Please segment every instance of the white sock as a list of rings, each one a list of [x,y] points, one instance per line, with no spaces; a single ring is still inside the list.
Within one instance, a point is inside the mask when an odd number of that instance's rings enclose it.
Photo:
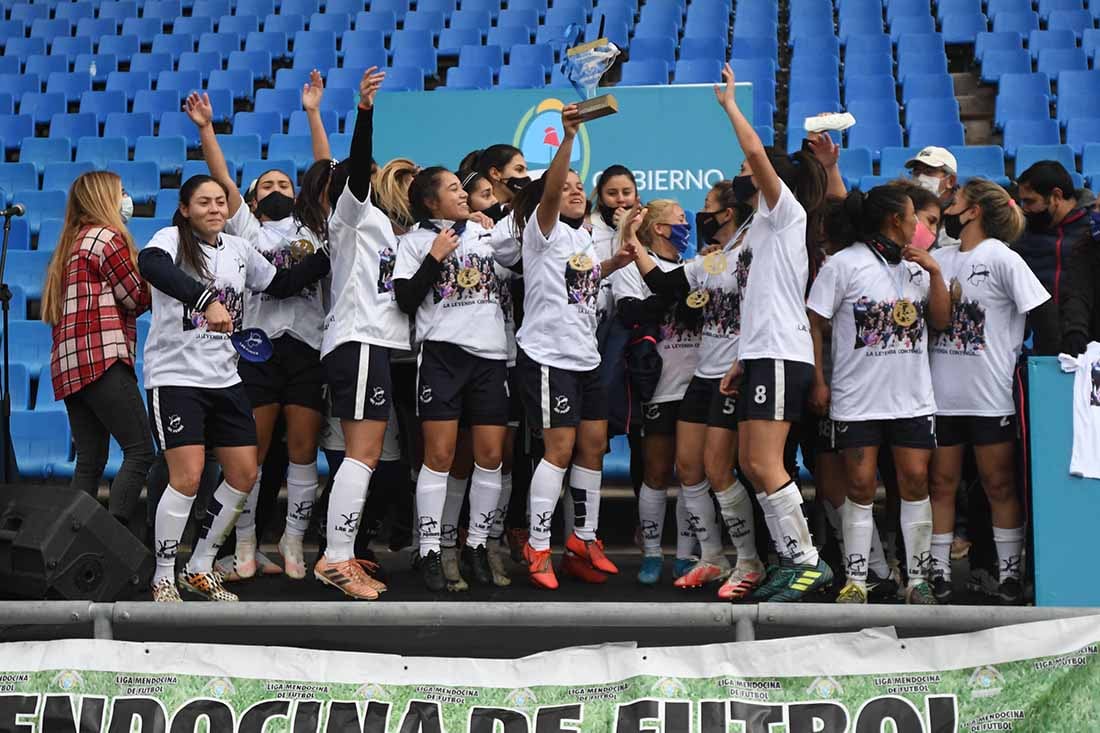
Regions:
[[[419,556],[420,541],[420,537],[418,517],[418,505],[414,490],[413,502],[412,500],[411,527],[413,528],[410,549],[414,556]]]
[[[304,536],[311,518],[318,485],[317,463],[299,464],[289,462],[287,476],[288,508],[285,533],[290,536],[299,537]]]
[[[919,501],[912,502],[901,499],[900,521],[907,558],[908,573],[910,586],[928,579],[932,561],[930,551],[932,528],[932,513],[930,501],[927,497]]]
[[[940,534],[931,534],[930,549],[933,563],[934,573],[940,576],[946,581],[950,581],[952,577],[950,550],[954,537],[952,532]]]
[[[868,557],[871,551],[872,537],[875,532],[873,516],[873,504],[862,505],[848,499],[842,507],[846,573],[848,581],[856,583],[865,589],[868,575]]]
[[[709,488],[709,482],[705,480],[699,484],[682,486],[681,491],[685,496],[685,504],[688,515],[688,521],[701,549],[701,559],[708,562],[715,562],[722,554],[721,536]]]
[[[677,539],[676,558],[683,559],[694,556],[695,552],[696,540],[689,521],[689,514],[686,507],[684,492],[682,488],[678,494],[676,504],[676,517]]]
[[[534,550],[549,550],[550,543],[551,523],[555,507],[561,492],[561,488],[566,469],[558,467],[542,458],[532,475],[529,496],[530,518],[530,531],[529,542]]]
[[[505,520],[508,512],[512,490],[513,481],[511,472],[505,473],[501,473],[501,489],[497,505],[497,510],[495,515],[492,529],[489,535],[491,539],[499,540],[503,538]]]
[[[206,516],[201,524],[199,535],[193,552],[186,566],[187,571],[193,573],[206,573],[211,572],[216,554],[236,522],[248,495],[231,487],[224,480],[211,497],[207,506]]]
[[[237,542],[251,543],[253,545],[257,544],[256,529],[256,511],[260,489],[262,473],[262,466],[257,469],[257,478],[242,507],[235,529]]]
[[[782,547],[780,540],[781,536],[778,523],[778,517],[772,504],[764,492],[757,492],[756,497],[763,511],[772,546],[781,561],[788,558],[786,548]]]
[[[721,514],[732,542],[738,553],[737,561],[758,561],[758,554],[756,550],[752,502],[743,484],[736,480],[729,489],[715,493]]]
[[[329,562],[338,563],[353,559],[354,555],[354,544],[359,525],[361,513],[368,491],[370,481],[373,471],[365,463],[345,457],[335,475],[326,517],[327,543],[324,555]]]
[[[880,578],[884,579],[889,577],[891,571],[884,550],[883,544],[877,528],[877,524],[873,524],[873,530],[871,536],[871,542],[869,560],[869,568]]]
[[[596,540],[599,523],[600,496],[602,480],[602,472],[574,465],[570,468],[570,492],[573,499],[574,515],[574,533],[581,539],[587,541]]]
[[[175,581],[175,565],[178,549],[194,503],[194,497],[185,496],[169,485],[162,495],[156,509],[155,528],[156,567],[154,577],[154,582],[166,578]]]
[[[456,547],[458,542],[458,532],[462,506],[469,478],[460,478],[449,475],[446,482],[445,499],[443,507],[440,528],[440,543],[442,547],[451,548]]]
[[[491,470],[483,468],[475,463],[471,479],[470,500],[470,516],[466,545],[473,548],[485,545],[494,525],[498,510],[498,502],[501,491],[501,466]]]
[[[842,554],[844,550],[843,523],[842,515],[844,504],[839,508],[833,506],[830,501],[826,500],[821,503],[823,503],[824,513],[830,530],[840,546]]]
[[[655,489],[643,483],[640,489],[638,503],[639,520],[645,556],[662,557],[661,542],[667,501],[665,491]]]
[[[801,492],[793,480],[767,498],[776,512],[779,538],[790,560],[799,565],[817,565],[819,556],[811,537],[807,521],[801,511],[802,499]]]
[[[450,479],[448,473],[438,472],[422,465],[416,482],[416,506],[420,556],[425,557],[431,552],[439,552],[441,544],[441,529]]]
[[[1021,526],[1017,528],[1001,528],[993,526],[993,536],[997,549],[999,561],[999,581],[1004,581],[1011,578],[1020,579],[1022,572],[1022,554],[1025,537],[1025,528]]]

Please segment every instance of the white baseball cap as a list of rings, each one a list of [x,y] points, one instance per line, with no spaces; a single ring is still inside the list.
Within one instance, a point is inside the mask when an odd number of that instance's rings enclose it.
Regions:
[[[931,168],[944,168],[954,175],[957,172],[958,168],[955,156],[945,148],[934,146],[929,146],[924,148],[914,157],[907,161],[906,168],[911,168],[918,163]]]

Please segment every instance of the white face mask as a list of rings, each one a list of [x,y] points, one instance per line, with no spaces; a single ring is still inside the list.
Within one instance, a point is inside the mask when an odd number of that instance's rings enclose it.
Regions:
[[[124,193],[121,200],[119,212],[123,222],[126,222],[132,218],[134,210],[134,202],[129,194]]]
[[[939,196],[942,179],[934,176],[924,175],[917,175],[914,180],[916,184],[937,196]]]

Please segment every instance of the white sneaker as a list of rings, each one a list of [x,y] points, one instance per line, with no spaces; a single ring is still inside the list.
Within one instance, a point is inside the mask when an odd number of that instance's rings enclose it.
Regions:
[[[151,585],[151,592],[153,601],[159,603],[181,603],[182,599],[175,584],[174,580],[170,577],[156,579]]]
[[[257,544],[255,538],[249,539],[245,539],[237,538],[234,557],[235,572],[240,579],[248,579],[254,577],[257,571],[256,553],[257,549]]]
[[[303,579],[306,575],[306,568],[304,560],[303,540],[302,536],[292,536],[284,533],[278,544],[278,550],[284,561],[284,573],[294,579]]]

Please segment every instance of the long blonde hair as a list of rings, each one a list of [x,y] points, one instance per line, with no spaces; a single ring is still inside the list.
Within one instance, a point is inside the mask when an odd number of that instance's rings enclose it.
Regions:
[[[1026,220],[1020,208],[1004,188],[992,181],[976,177],[971,179],[960,189],[967,201],[981,209],[981,225],[986,236],[1011,244],[1022,234],[1026,224]]]
[[[667,218],[675,208],[681,206],[677,201],[670,199],[656,199],[646,203],[647,212],[639,227],[638,234],[639,241],[647,247],[651,247],[657,234],[654,228],[658,223],[667,223],[660,220]]]
[[[378,170],[373,182],[373,186],[376,204],[388,215],[392,223],[404,229],[411,227],[415,222],[410,206],[408,195],[409,186],[420,168],[411,160],[404,158],[395,158],[387,163]]]
[[[121,179],[117,174],[107,171],[94,171],[80,175],[73,181],[68,195],[62,230],[47,269],[41,308],[41,317],[44,322],[55,325],[61,320],[65,298],[64,292],[67,269],[74,250],[79,244],[78,236],[82,230],[90,226],[98,226],[113,229],[123,237],[136,266],[137,251],[131,235],[123,222],[119,209]]]

